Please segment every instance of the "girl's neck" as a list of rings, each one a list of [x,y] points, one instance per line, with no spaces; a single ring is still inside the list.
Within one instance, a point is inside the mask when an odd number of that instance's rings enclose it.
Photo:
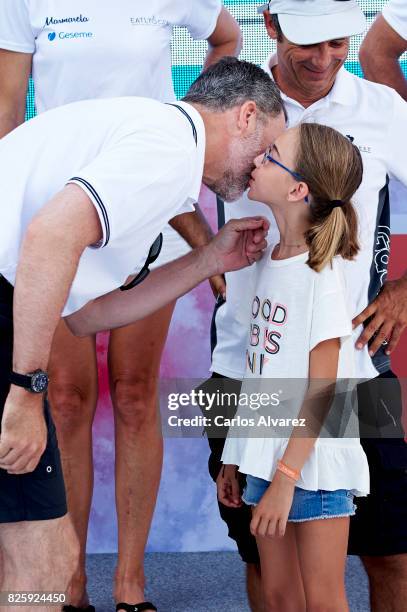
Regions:
[[[276,222],[280,235],[279,242],[272,254],[272,259],[285,259],[299,255],[309,250],[305,239],[305,232],[309,229],[308,214],[305,217],[297,214],[286,215],[281,212],[281,209],[273,210]]]
[[[302,254],[308,252],[308,246],[303,242],[301,246],[293,245],[294,246],[289,245],[285,245],[280,242],[274,248],[271,256],[273,260],[282,260],[291,258]]]

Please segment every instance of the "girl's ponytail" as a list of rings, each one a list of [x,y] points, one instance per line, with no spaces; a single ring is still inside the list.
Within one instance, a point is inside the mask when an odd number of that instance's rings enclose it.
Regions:
[[[353,259],[359,250],[357,235],[358,231],[357,215],[351,200],[361,182],[363,174],[363,165],[359,150],[345,137],[335,130],[326,126],[305,123],[300,125],[300,143],[296,171],[303,176],[310,190],[310,208],[311,226],[305,235],[309,250],[308,266],[318,272],[338,254],[346,259]]]
[[[359,246],[357,240],[357,216],[351,201],[347,201],[331,210],[323,221],[314,223],[306,233],[306,241],[309,247],[309,254],[308,265],[313,269],[318,272],[337,255],[349,260],[353,259],[359,251]]]

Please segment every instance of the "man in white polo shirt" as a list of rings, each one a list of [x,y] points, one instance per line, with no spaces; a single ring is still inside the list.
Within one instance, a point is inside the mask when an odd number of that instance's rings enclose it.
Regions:
[[[365,76],[368,80],[388,85],[394,88],[407,102],[407,81],[398,59],[407,49],[407,2],[403,0],[390,0],[383,8],[382,14],[378,16],[366,36],[360,49],[360,59]]]
[[[407,140],[407,105],[392,89],[355,77],[343,67],[349,51],[349,37],[364,31],[366,24],[363,13],[355,0],[273,0],[259,10],[264,13],[265,25],[270,38],[277,40],[277,53],[269,58],[263,67],[280,87],[288,116],[288,125],[293,126],[302,121],[315,121],[335,128],[350,138],[360,149],[364,164],[363,182],[355,197],[355,204],[359,215],[361,251],[356,260],[347,264],[346,272],[354,316],[364,313],[356,321],[355,342],[363,346],[357,353],[357,376],[361,378],[378,375],[375,391],[359,388],[360,411],[370,419],[394,424],[393,439],[362,441],[370,463],[373,492],[358,504],[358,511],[351,521],[350,552],[361,555],[369,575],[373,611],[405,611],[407,576],[407,513],[406,492],[407,446],[403,441],[400,423],[401,405],[397,382],[391,372],[389,356],[407,322],[407,277],[385,285],[390,245],[390,224],[389,177],[395,177],[407,186],[407,166],[405,162],[405,144]],[[225,376],[236,381],[243,378],[245,368],[246,326],[239,321],[239,304],[243,301],[251,269],[227,275],[226,303],[219,299],[212,326],[213,351],[211,384],[225,386]],[[246,507],[231,509],[220,506],[221,515],[228,524],[230,534],[236,539],[242,558],[248,563],[249,587],[253,610],[260,609],[255,571],[258,558],[249,530],[250,517]],[[225,204],[225,220],[238,212],[243,216],[251,212],[266,214],[266,210],[243,197],[238,204]],[[215,480],[221,466],[219,461],[223,441],[213,438],[210,442],[212,449],[209,465],[212,476]],[[286,592],[276,595],[283,603],[289,593],[288,583]],[[360,341],[363,321],[367,326]],[[373,302],[372,312],[364,309]],[[373,367],[369,352],[374,353]],[[369,348],[365,344],[372,337]]]
[[[124,302],[128,292],[113,291],[122,286],[129,288],[128,276],[138,274],[129,285],[146,278],[149,263],[158,255],[155,247],[148,250],[168,221],[181,212],[193,209],[202,181],[224,198],[236,199],[245,191],[256,157],[286,126],[279,89],[260,67],[228,57],[206,70],[193,85],[183,103],[168,105],[141,97],[82,101],[41,114],[0,140],[0,181],[2,213],[0,228],[0,412],[1,420],[0,451],[0,545],[4,562],[4,579],[0,591],[31,590],[65,590],[75,563],[75,541],[66,513],[65,495],[55,431],[47,408],[43,417],[43,397],[48,383],[46,371],[52,340],[58,319],[81,310],[90,301],[112,293],[114,308]],[[204,268],[221,272],[254,262],[263,244],[265,221],[256,219],[234,224],[214,246],[187,255],[178,274],[184,278],[183,284],[173,282],[175,261],[168,265],[160,284],[161,305],[181,294],[201,280]],[[155,609],[144,601],[140,609]],[[21,151],[26,156],[21,166]]]

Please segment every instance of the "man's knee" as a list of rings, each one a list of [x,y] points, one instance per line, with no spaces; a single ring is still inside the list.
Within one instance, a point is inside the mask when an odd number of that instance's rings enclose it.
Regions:
[[[139,379],[130,379],[126,377],[119,377],[114,381],[112,394],[116,416],[127,426],[133,429],[139,429],[148,423],[157,421],[157,403],[158,399],[157,388],[157,378],[153,376],[147,376]]]

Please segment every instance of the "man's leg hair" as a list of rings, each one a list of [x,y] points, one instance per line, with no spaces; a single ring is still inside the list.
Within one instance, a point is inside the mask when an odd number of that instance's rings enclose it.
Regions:
[[[370,594],[371,612],[406,612],[407,608],[407,554],[399,554],[401,555],[381,556],[367,556],[361,557],[369,578]]]
[[[68,587],[78,562],[79,550],[79,544],[68,514],[61,518],[41,521],[29,521],[0,524],[0,547],[2,551],[3,567],[3,575],[0,592],[19,592],[24,591],[37,592],[66,593],[69,602]],[[36,612],[54,611],[58,608],[54,606],[35,606]],[[15,612],[15,606],[4,606],[0,606],[0,612]],[[18,607],[21,612],[33,610],[33,606]]]

